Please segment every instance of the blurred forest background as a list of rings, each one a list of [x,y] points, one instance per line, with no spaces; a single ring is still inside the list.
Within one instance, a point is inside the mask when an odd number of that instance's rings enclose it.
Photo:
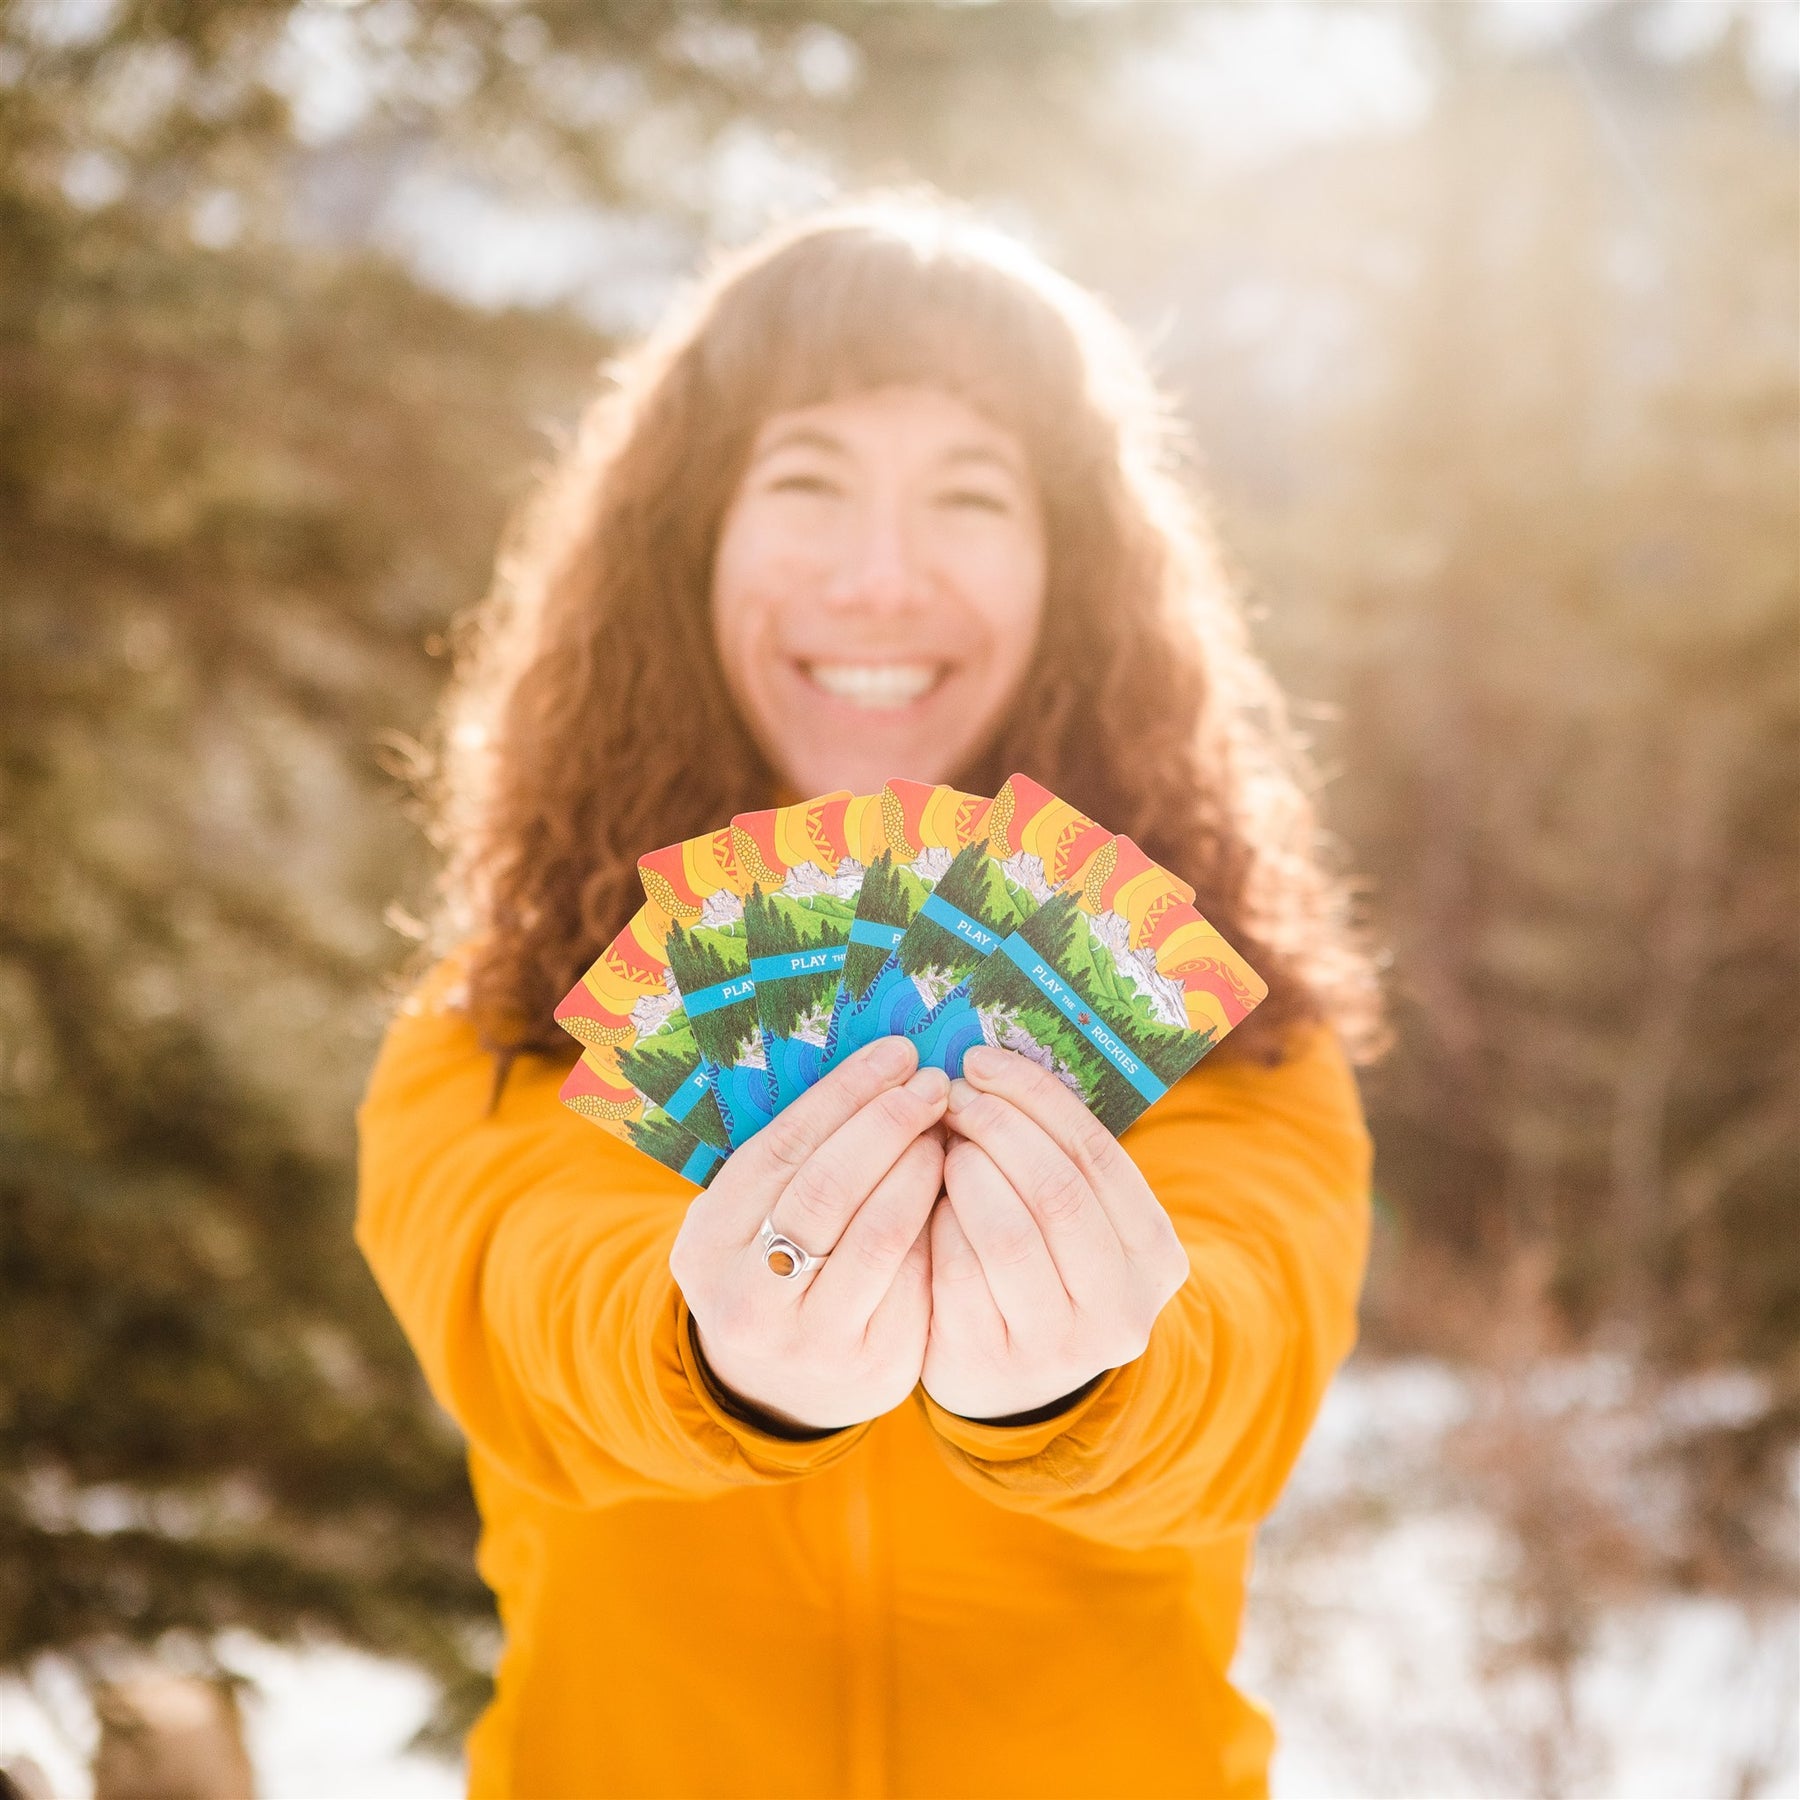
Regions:
[[[647,324],[705,247],[849,185],[923,179],[970,201],[1112,298],[1185,410],[1266,651],[1301,706],[1330,777],[1322,803],[1391,956],[1397,1049],[1365,1084],[1379,1148],[1380,1229],[1359,1366],[1447,1370],[1473,1395],[1429,1455],[1431,1478],[1500,1533],[1511,1600],[1487,1672],[1528,1663],[1547,1681],[1511,1792],[1578,1788],[1579,1672],[1609,1605],[1696,1594],[1794,1631],[1796,1445],[1800,1431],[1800,191],[1796,135],[1800,16],[1786,0],[1539,0],[1297,5],[461,0],[9,0],[0,30],[0,1671],[105,1673],[126,1644],[202,1664],[219,1631],[337,1639],[432,1671],[449,1735],[479,1701],[493,1638],[459,1452],[350,1243],[354,1107],[433,868],[402,784],[445,678],[451,622],[483,592],[504,520],[581,404],[609,347]],[[1754,1742],[1731,1765],[1745,1794],[1790,1765],[1792,1740]],[[1345,1521],[1268,1552],[1316,1575]]]

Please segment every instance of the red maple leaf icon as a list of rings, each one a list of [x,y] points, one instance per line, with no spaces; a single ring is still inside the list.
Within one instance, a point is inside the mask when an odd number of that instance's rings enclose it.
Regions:
[[[1091,1023],[1091,1016],[1088,1012],[1084,1011],[1078,1015],[1078,1023],[1084,1026]]]

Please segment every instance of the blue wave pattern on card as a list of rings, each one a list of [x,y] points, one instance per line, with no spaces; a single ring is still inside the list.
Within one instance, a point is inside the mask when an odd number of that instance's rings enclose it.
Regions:
[[[920,1065],[942,1068],[954,1078],[961,1076],[963,1058],[967,1051],[985,1040],[980,1019],[964,985],[950,992],[909,1034],[918,1046]]]
[[[870,1037],[894,1030],[915,1040],[921,1064],[959,1074],[963,1052],[981,1039],[979,1019],[957,988],[973,969],[993,953],[1010,931],[1036,908],[1034,896],[1007,877],[1002,863],[979,841],[960,850],[921,906],[866,998],[870,1003],[863,1024]]]
[[[873,983],[859,1000],[844,992],[834,1017],[823,1066],[827,1072],[855,1051],[883,1036],[909,1035],[924,1022],[928,1009],[920,993],[892,953],[883,962]]]
[[[778,1109],[770,1071],[765,1067],[741,1063],[728,1067],[708,1065],[709,1081],[734,1150],[740,1147],[770,1122]]]
[[[838,1038],[829,1044],[828,1068],[858,1047],[884,1035],[905,1035],[915,1039],[922,1065],[941,1067],[960,1074],[962,1052],[980,1039],[979,1023],[966,1003],[954,1007],[955,991],[930,1007],[896,952],[889,955],[864,998],[841,1007],[834,1023]],[[984,959],[1000,946],[1003,935],[934,891],[925,898],[916,915]]]

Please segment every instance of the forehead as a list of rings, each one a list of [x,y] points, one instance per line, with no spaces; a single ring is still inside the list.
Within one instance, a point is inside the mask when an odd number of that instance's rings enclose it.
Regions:
[[[772,413],[763,420],[752,443],[752,455],[766,455],[787,447],[841,455],[900,449],[936,456],[978,452],[1023,474],[1025,453],[1012,433],[948,390],[925,385],[891,385],[847,394]]]

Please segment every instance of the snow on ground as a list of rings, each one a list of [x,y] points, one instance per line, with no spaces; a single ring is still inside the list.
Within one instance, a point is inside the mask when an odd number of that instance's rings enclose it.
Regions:
[[[246,1738],[258,1776],[260,1800],[452,1800],[463,1793],[461,1770],[453,1761],[407,1753],[406,1746],[431,1711],[430,1684],[412,1669],[335,1647],[281,1649],[246,1634],[232,1633],[219,1646],[223,1662],[252,1681],[243,1698]],[[85,1770],[97,1735],[92,1713],[74,1680],[62,1671],[47,1669],[30,1688],[16,1682],[0,1683],[0,1758],[22,1753],[34,1758],[48,1777],[56,1800],[91,1800],[91,1783]]]
[[[1614,1800],[1800,1794],[1800,1609],[1790,1594],[1747,1601],[1629,1589],[1596,1601],[1581,1593],[1554,1616],[1571,1635],[1560,1656],[1545,1653],[1530,1605],[1546,1561],[1569,1587],[1610,1585],[1606,1566],[1556,1565],[1557,1545],[1527,1545],[1484,1503],[1482,1482],[1445,1453],[1452,1434],[1480,1427],[1498,1404],[1489,1386],[1436,1363],[1353,1363],[1332,1390],[1282,1503],[1262,1534],[1235,1680],[1273,1706],[1281,1737],[1272,1781],[1276,1797],[1589,1795]],[[1509,1403],[1523,1406],[1531,1428],[1502,1441],[1516,1461],[1550,1465],[1507,1477],[1535,1481],[1570,1512],[1608,1492],[1635,1529],[1650,1530],[1667,1510],[1643,1452],[1673,1429],[1746,1416],[1758,1409],[1743,1380],[1710,1378],[1661,1392],[1651,1418],[1624,1364],[1593,1358],[1535,1368]]]
[[[1273,1780],[1277,1799],[1560,1795],[1642,1800],[1800,1794],[1795,1695],[1800,1694],[1800,1609],[1790,1594],[1748,1599],[1674,1595],[1611,1579],[1605,1563],[1556,1563],[1558,1521],[1610,1494],[1637,1533],[1654,1532],[1669,1508],[1640,1452],[1660,1434],[1757,1412],[1760,1390],[1751,1378],[1715,1378],[1662,1390],[1648,1408],[1625,1363],[1592,1358],[1535,1367],[1508,1403],[1524,1409],[1525,1431],[1503,1438],[1499,1465],[1460,1460],[1451,1447],[1498,1416],[1493,1386],[1434,1362],[1354,1362],[1331,1392],[1283,1503],[1263,1533],[1236,1680],[1272,1704],[1282,1733]],[[405,1751],[430,1706],[427,1683],[412,1671],[338,1648],[280,1649],[239,1633],[222,1644],[225,1662],[252,1680],[244,1711],[264,1800],[446,1800],[462,1791],[457,1765]],[[28,1753],[42,1765],[59,1800],[88,1800],[93,1718],[72,1675],[49,1667],[33,1687],[0,1682],[0,1757]],[[1495,1497],[1527,1476],[1550,1497],[1543,1542],[1524,1543]],[[1561,1613],[1541,1584],[1546,1565],[1572,1590]],[[1543,1633],[1545,1591],[1563,1636]],[[1592,1523],[1583,1544],[1612,1544]]]

